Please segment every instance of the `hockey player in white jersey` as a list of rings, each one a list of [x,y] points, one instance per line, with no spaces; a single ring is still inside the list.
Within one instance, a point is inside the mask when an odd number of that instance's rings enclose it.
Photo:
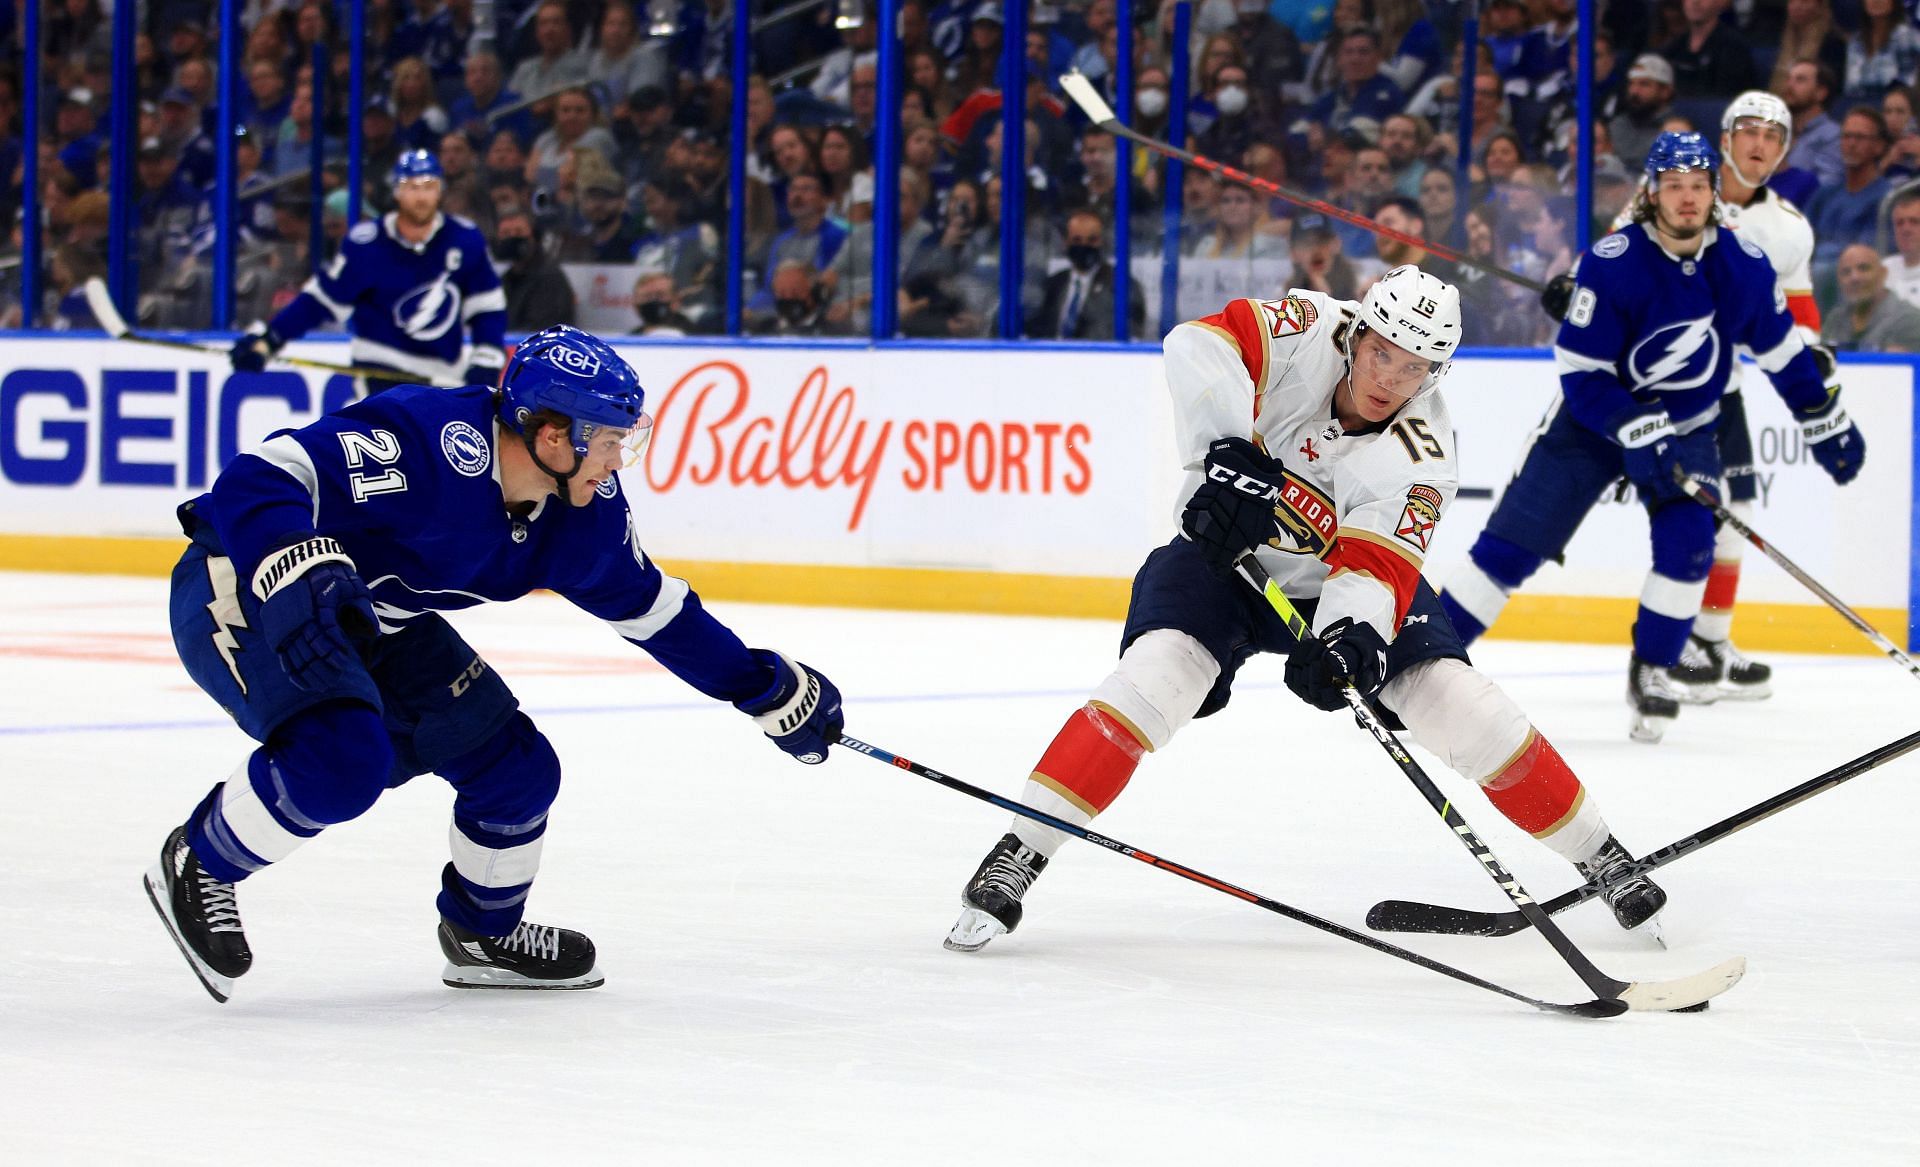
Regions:
[[[1565,760],[1504,692],[1469,664],[1464,648],[1420,573],[1425,553],[1459,485],[1450,419],[1436,386],[1448,367],[1461,332],[1458,291],[1407,264],[1388,272],[1358,304],[1299,289],[1275,301],[1236,300],[1219,313],[1176,327],[1164,342],[1166,378],[1174,400],[1178,449],[1189,474],[1179,537],[1152,552],[1136,575],[1117,668],[1064,724],[1030,775],[1022,801],[1072,823],[1087,824],[1117,798],[1145,753],[1163,749],[1186,723],[1225,707],[1237,668],[1258,652],[1286,654],[1286,684],[1297,696],[1323,710],[1346,710],[1341,688],[1349,680],[1420,743],[1478,784],[1500,812],[1597,881],[1622,927],[1640,926],[1664,905],[1665,892],[1638,874]],[[963,891],[963,911],[945,943],[970,952],[1020,924],[1023,897],[1065,835],[1022,817],[985,857]],[[1302,612],[1316,636],[1300,643],[1234,568],[1249,553]]]

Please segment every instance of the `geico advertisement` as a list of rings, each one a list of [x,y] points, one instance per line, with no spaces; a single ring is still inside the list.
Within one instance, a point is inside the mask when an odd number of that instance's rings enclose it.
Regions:
[[[1799,425],[1758,368],[1743,363],[1740,374],[1754,448],[1758,495],[1750,525],[1765,539],[1853,606],[1907,607],[1911,537],[1914,374],[1906,365],[1845,365],[1842,402],[1868,444],[1864,469],[1849,485],[1837,488],[1812,458],[1801,438]],[[1458,360],[1442,384],[1457,433],[1463,492],[1442,521],[1427,562],[1426,575],[1440,587],[1464,558],[1516,468],[1531,435],[1559,394],[1551,360]],[[1564,566],[1548,563],[1524,588],[1529,594],[1635,596],[1642,589],[1651,554],[1645,511],[1630,494],[1621,500],[1610,491],[1591,513],[1567,549]],[[1819,600],[1756,549],[1748,547],[1739,590],[1744,598],[1783,603],[1819,604]]]
[[[647,388],[656,428],[643,461],[624,474],[651,551],[669,557],[822,564],[933,566],[1098,575],[1128,575],[1149,541],[1165,537],[1165,501],[1177,478],[1156,355],[985,351],[671,347],[622,346]],[[167,353],[109,341],[35,340],[4,342],[7,370],[0,382],[0,530],[50,534],[173,536],[173,506],[210,483],[222,465],[278,429],[302,424],[352,399],[349,378],[288,370],[233,375],[222,354]],[[308,344],[288,350],[296,355],[345,362],[345,345]]]

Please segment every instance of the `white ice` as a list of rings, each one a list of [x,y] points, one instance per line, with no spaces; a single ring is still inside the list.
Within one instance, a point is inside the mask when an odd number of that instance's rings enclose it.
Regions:
[[[1891,763],[1666,868],[1668,953],[1618,930],[1595,904],[1559,918],[1598,965],[1623,980],[1682,975],[1744,953],[1752,971],[1705,1015],[1557,1019],[1073,840],[1034,889],[1024,927],[971,957],[942,950],[963,880],[1008,823],[1006,813],[843,749],[821,768],[792,764],[732,709],[705,701],[565,603],[543,596],[456,617],[556,744],[567,770],[530,916],[590,932],[609,981],[596,992],[529,994],[444,989],[432,931],[450,791],[420,778],[240,889],[256,964],[225,1007],[207,998],[163,932],[138,884],[166,834],[248,746],[175,660],[161,580],[0,576],[0,729],[9,811],[0,994],[0,1163],[1367,1163],[1909,1163],[1920,1161],[1920,897],[1915,896],[1920,757]],[[1285,692],[1275,660],[1247,667],[1232,706],[1150,758],[1100,828],[1119,839],[1352,927],[1388,895],[1503,909],[1504,900],[1375,745],[1343,716],[1312,712]],[[1623,841],[1642,851],[1669,842],[1916,728],[1920,688],[1882,657],[1776,657],[1778,697],[1758,705],[1689,709],[1657,748],[1627,741],[1623,649],[1489,643],[1478,654],[1582,774]],[[846,694],[850,733],[1007,796],[1110,662],[1119,628],[1110,623],[717,605],[750,643],[773,645],[828,672]],[[1591,996],[1538,937],[1410,937],[1407,947],[1536,996],[1574,1002]],[[1569,870],[1428,758],[1429,767],[1528,887],[1543,898],[1574,884]]]

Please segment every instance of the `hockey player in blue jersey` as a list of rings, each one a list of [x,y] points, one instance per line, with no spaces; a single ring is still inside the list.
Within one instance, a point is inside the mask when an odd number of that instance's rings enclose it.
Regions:
[[[1611,483],[1624,474],[1649,513],[1653,561],[1634,624],[1628,690],[1634,740],[1658,741],[1677,714],[1682,691],[1670,671],[1679,661],[1705,590],[1715,542],[1714,516],[1679,489],[1676,472],[1720,490],[1721,469],[1715,426],[1736,346],[1745,346],[1797,417],[1811,455],[1838,484],[1850,481],[1863,465],[1864,443],[1796,327],[1773,270],[1757,246],[1717,226],[1719,158],[1704,136],[1670,131],[1657,138],[1646,160],[1647,186],[1637,198],[1632,224],[1597,241],[1583,257],[1555,350],[1563,396],[1546,418],[1470,554],[1470,562],[1450,580],[1440,599],[1456,629],[1469,643],[1494,622],[1511,594],[1547,559],[1559,559],[1581,521]]]
[[[170,933],[209,993],[224,1001],[251,963],[234,887],[328,827],[364,814],[385,789],[432,771],[455,787],[451,848],[437,901],[445,983],[459,987],[590,988],[603,982],[584,934],[522,920],[562,770],[554,751],[489,665],[438,614],[548,588],[604,621],[697,690],[747,712],[779,748],[806,764],[822,762],[841,729],[840,694],[821,673],[768,650],[747,648],[679,579],[663,574],[640,547],[616,471],[649,431],[642,388],[629,365],[603,341],[564,325],[535,334],[519,347],[500,388],[401,386],[271,439],[229,465],[211,489],[179,508],[190,545],[173,573],[171,612],[174,641],[190,674],[259,745],[168,837],[145,886]]]
[[[353,334],[350,352],[355,365],[393,372],[389,378],[366,377],[365,392],[371,395],[397,384],[419,383],[497,386],[505,359],[506,298],[482,233],[471,221],[441,213],[442,171],[435,156],[421,149],[401,154],[390,174],[397,209],[380,218],[353,225],[336,256],[306,283],[299,295],[264,326],[237,339],[230,353],[235,371],[256,372],[285,344],[324,324],[347,325]]]

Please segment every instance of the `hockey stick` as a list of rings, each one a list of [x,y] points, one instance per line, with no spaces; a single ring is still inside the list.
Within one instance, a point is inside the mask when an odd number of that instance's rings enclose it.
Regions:
[[[134,332],[120,312],[103,280],[94,276],[83,284],[83,293],[93,314],[103,330],[116,340],[216,357],[226,357],[226,352],[189,342],[170,340]],[[274,353],[267,359],[298,367],[308,368],[355,377],[368,377],[385,380],[392,380],[396,371],[343,365]],[[439,382],[422,380],[423,382],[448,387]]]
[[[1123,843],[1019,802],[998,795],[843,733],[838,744],[956,791],[1073,836],[1338,937],[1546,1011],[1580,1017],[1601,1018],[1616,1016],[1632,1007],[1630,1002],[1609,997],[1573,1004],[1563,1004],[1534,998],[1413,952]]]
[[[1790,575],[1820,598],[1902,667],[1920,680],[1920,666],[1888,638],[1744,523],[1712,493],[1686,475],[1680,467],[1674,467],[1674,476],[1677,483],[1690,497],[1712,511],[1716,517],[1764,553]]]
[[[1878,748],[1652,852],[1633,862],[1631,871],[1646,875],[1677,859],[1756,824],[1807,799],[1920,748],[1920,732],[1915,732]],[[1413,901],[1387,900],[1374,905],[1367,915],[1367,926],[1381,931],[1490,936],[1508,936],[1529,926],[1530,920],[1520,912],[1485,912]],[[1566,892],[1540,905],[1546,915],[1555,915],[1599,895],[1601,889],[1591,882]]]
[[[1059,76],[1059,84],[1097,127],[1174,160],[1220,176],[1228,180],[1312,210],[1455,263],[1468,266],[1509,281],[1537,293],[1544,291],[1545,285],[1509,270],[1475,259],[1442,244],[1396,231],[1368,218],[1163,141],[1138,132],[1122,123],[1088,78],[1076,71]]]
[[[1604,999],[1619,999],[1636,1011],[1695,1010],[1735,985],[1745,973],[1745,957],[1735,957],[1693,976],[1658,982],[1624,982],[1603,974],[1548,916],[1503,865],[1353,685],[1343,685],[1343,695],[1359,724],[1377,741],[1520,912],[1590,989]],[[1297,641],[1311,640],[1313,632],[1280,588],[1249,555],[1241,561],[1241,571],[1260,591]]]

